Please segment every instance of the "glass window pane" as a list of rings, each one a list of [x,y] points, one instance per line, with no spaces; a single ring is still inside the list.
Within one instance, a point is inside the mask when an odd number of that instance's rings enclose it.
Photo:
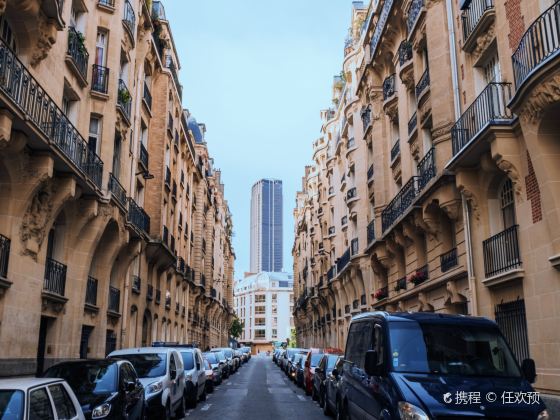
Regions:
[[[54,417],[49,397],[45,388],[39,388],[39,389],[32,391],[30,395],[29,420],[54,420]]]
[[[49,390],[54,403],[57,414],[59,420],[70,420],[76,416],[76,411],[74,405],[67,392],[65,388],[60,384],[58,384],[49,386]]]

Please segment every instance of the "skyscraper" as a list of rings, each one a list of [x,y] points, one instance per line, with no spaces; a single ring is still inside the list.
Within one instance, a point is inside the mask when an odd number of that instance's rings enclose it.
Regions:
[[[253,274],[263,271],[269,271],[278,272],[282,271],[283,262],[282,251],[283,242],[282,231],[282,208],[283,204],[282,191],[282,181],[273,179],[261,179],[252,186],[251,207],[250,270]]]

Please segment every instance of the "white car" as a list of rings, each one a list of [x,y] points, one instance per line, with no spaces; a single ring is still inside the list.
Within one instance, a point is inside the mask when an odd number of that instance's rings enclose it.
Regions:
[[[21,420],[25,419],[32,420],[85,420],[81,407],[71,388],[64,380],[48,378],[13,378],[0,380],[0,419]]]
[[[202,401],[206,400],[206,375],[201,351],[197,348],[183,348],[178,348],[178,350],[182,355],[185,372],[186,390],[188,397],[188,405],[191,407],[195,407],[198,401]]]
[[[184,368],[182,358],[177,349],[161,347],[144,347],[119,350],[111,352],[107,357],[125,359],[132,363],[145,390],[145,398],[148,418],[167,419],[174,417],[181,417],[185,416],[186,393]]]

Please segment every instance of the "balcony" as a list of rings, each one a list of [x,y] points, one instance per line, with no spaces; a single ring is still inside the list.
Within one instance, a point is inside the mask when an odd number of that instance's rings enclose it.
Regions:
[[[337,269],[337,273],[341,273],[346,267],[349,264],[350,260],[350,248],[348,248],[344,253],[337,261],[336,265]]]
[[[124,14],[122,22],[124,26],[127,30],[133,42],[135,38],[134,34],[135,34],[136,19],[134,10],[131,4],[128,0],[125,0],[124,5]]]
[[[373,221],[370,221],[367,227],[367,239],[368,245],[374,242],[376,238],[375,235],[375,220],[371,220]]]
[[[429,276],[429,272],[428,265],[425,265],[418,269],[409,276],[408,281],[410,282],[416,286],[428,280]]]
[[[351,246],[350,248],[351,252],[351,256],[356,256],[359,252],[359,243],[358,238],[355,238],[351,240]]]
[[[154,1],[152,5],[152,19],[155,20],[167,20],[166,17],[165,11],[163,5],[161,1]]]
[[[388,296],[388,287],[386,286],[383,287],[378,289],[374,294],[374,298],[379,301],[387,298]]]
[[[0,91],[8,97],[18,111],[24,114],[28,120],[45,138],[45,143],[51,144],[65,156],[77,169],[83,175],[101,189],[102,185],[103,162],[95,153],[90,150],[87,143],[67,117],[33,77],[26,68],[4,42],[0,40]],[[40,103],[40,113],[38,107]]]
[[[86,287],[85,304],[86,308],[96,310],[97,308],[97,300],[98,280],[92,276],[88,276],[87,281]]]
[[[428,90],[430,83],[429,71],[428,68],[426,68],[415,88],[416,96],[418,103],[420,103],[421,98]]]
[[[161,301],[161,291],[160,289],[156,289],[155,292],[155,300],[154,300],[157,305],[159,305]]]
[[[180,99],[182,100],[182,86],[179,82],[179,79],[177,69],[173,61],[169,57],[166,61],[166,66],[169,70],[171,73],[173,79]]]
[[[442,273],[446,272],[450,270],[458,265],[457,248],[454,248],[449,251],[445,253],[440,255],[440,261],[441,271]]]
[[[558,56],[560,49],[560,2],[556,1],[553,5],[538,17],[527,30],[523,36],[518,47],[512,57],[513,67],[515,78],[515,83],[518,90],[535,71]]]
[[[399,60],[399,64],[402,68],[405,63],[406,63],[411,60],[413,56],[413,52],[412,43],[406,40],[401,42],[399,46],[398,52]]]
[[[367,179],[368,183],[373,180],[374,174],[374,167],[372,163],[368,169],[367,174]]]
[[[423,9],[424,5],[424,0],[413,0],[408,10],[407,15],[407,28],[409,36],[412,34],[416,26],[416,24]]]
[[[109,181],[108,188],[112,198],[120,205],[124,208],[126,207],[127,199],[126,195],[126,191],[115,176],[111,172],[109,175]]]
[[[177,185],[176,181],[173,181],[172,190],[172,199],[173,197],[176,201],[177,193]]]
[[[409,179],[409,180],[401,189],[398,193],[382,212],[382,228],[384,232],[390,228],[398,218],[402,216],[410,206],[419,193],[418,182],[418,177],[414,176]]]
[[[171,172],[169,167],[166,167],[165,177],[164,182],[165,187],[170,190],[171,186]]]
[[[65,296],[65,287],[67,271],[67,266],[51,258],[47,258],[45,266],[45,270],[43,288],[43,297],[57,304],[62,305],[68,300]]]
[[[518,238],[518,226],[514,225],[501,232],[483,241],[483,248],[485,275],[487,279],[520,267],[521,263]]]
[[[139,162],[144,169],[144,170],[148,171],[149,165],[149,154],[144,144],[141,143],[140,145],[139,158]]]
[[[386,78],[383,83],[383,98],[386,103],[389,100],[394,96],[396,92],[395,88],[396,86],[395,82],[396,78],[396,74],[392,74]]]
[[[76,30],[74,27],[69,27],[68,36],[68,43],[67,58],[72,67],[78,75],[82,85],[87,85],[87,73],[89,54],[85,46],[84,40],[84,35]]]
[[[336,275],[336,265],[332,265],[327,272],[327,280],[330,282]]]
[[[393,146],[392,146],[390,154],[391,163],[395,162],[395,161],[400,155],[400,142],[398,139]]]
[[[111,315],[119,317],[120,315],[120,290],[112,286],[109,287],[108,310],[108,314]]]
[[[128,201],[129,205],[127,217],[127,221],[131,224],[140,232],[142,232],[147,235],[149,233],[150,225],[150,219],[146,212],[131,198],[129,197]]]
[[[511,123],[513,116],[507,105],[511,97],[511,83],[493,82],[488,85],[456,122],[451,130],[452,142],[452,150],[454,159],[459,154],[466,150],[475,140],[483,130],[492,125],[508,125]]]
[[[328,228],[328,236],[331,236],[335,235],[335,226],[332,226]]]
[[[354,188],[351,188],[347,191],[346,196],[347,204],[350,202],[354,201],[358,198],[357,195],[357,191],[356,187],[352,187]]]
[[[7,280],[9,257],[10,253],[11,243],[10,239],[0,234],[0,288],[4,287],[8,287],[12,284]]]
[[[348,219],[348,217],[347,216],[343,216],[341,219],[341,224],[343,227],[347,225]]]
[[[476,42],[474,39],[486,29],[489,24],[489,17],[494,14],[494,0],[471,0],[467,9],[463,11],[461,18],[463,31],[463,43],[465,50],[470,51],[476,47]],[[472,38],[472,43],[471,40],[471,35],[475,35]]]
[[[415,111],[408,123],[408,133],[410,139],[415,132],[416,132],[417,126],[417,112]]]
[[[395,292],[397,292],[401,290],[406,290],[407,286],[407,280],[406,276],[401,278],[400,278],[396,281],[394,289]]]
[[[418,181],[418,187],[421,191],[436,175],[435,156],[435,147],[432,147],[417,165]]]
[[[98,5],[104,6],[110,8],[114,8],[114,6],[115,0],[98,0]]]
[[[117,108],[121,111],[123,115],[126,119],[129,124],[130,122],[131,114],[131,110],[132,100],[131,95],[127,87],[125,82],[121,79],[119,79],[118,86],[117,104]]]
[[[141,279],[139,276],[135,275],[133,275],[132,278],[132,283],[131,288],[132,292],[136,294],[140,294],[141,292]]]
[[[362,121],[364,135],[366,133],[370,126],[372,121],[371,118],[371,109],[368,105],[368,107],[363,107],[361,111],[361,119]]]
[[[108,68],[94,64],[92,67],[92,73],[91,90],[98,93],[107,94],[108,92],[108,85],[110,70]]]
[[[154,290],[153,285],[149,284],[147,286],[146,302],[147,301],[149,302],[153,300],[154,294]]]
[[[144,81],[143,98],[143,100],[149,110],[151,111],[152,105],[152,96],[150,90],[146,81]]]

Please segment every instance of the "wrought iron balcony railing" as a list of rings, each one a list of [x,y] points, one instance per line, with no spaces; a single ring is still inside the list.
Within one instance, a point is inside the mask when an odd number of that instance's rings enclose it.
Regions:
[[[109,289],[108,310],[109,311],[115,313],[120,313],[120,290],[110,285]]]
[[[10,239],[0,234],[0,278],[7,279],[8,267],[10,251],[11,243]]]
[[[115,176],[111,172],[109,175],[109,181],[108,188],[111,193],[112,197],[120,204],[125,207],[127,202],[126,191]]]
[[[398,193],[382,212],[382,229],[385,231],[392,226],[395,221],[408,209],[419,192],[418,183],[418,177],[413,175],[409,180],[401,189]]]
[[[170,71],[171,73],[176,87],[180,98],[182,99],[182,85],[180,84],[177,69],[173,61],[168,59],[166,65],[166,66]]]
[[[350,259],[350,248],[348,248],[338,260],[336,265],[337,267],[337,273],[341,273],[344,269],[349,263]]]
[[[88,66],[89,54],[85,46],[83,38],[83,34],[77,32],[74,27],[69,27],[68,36],[68,49],[67,53],[71,58],[76,68],[85,81],[87,78],[87,70]]]
[[[425,155],[422,159],[417,165],[418,181],[418,187],[420,191],[427,185],[430,180],[436,176],[435,155],[435,147],[432,147]]]
[[[430,69],[426,68],[419,81],[416,86],[415,90],[416,94],[416,98],[418,99],[429,86],[430,84],[429,70]]]
[[[375,220],[371,220],[368,225],[367,228],[367,238],[368,244],[370,244],[375,241],[376,237],[375,236]]]
[[[149,233],[150,225],[150,219],[146,212],[145,212],[130,196],[128,200],[129,205],[127,217],[128,222],[135,226],[139,230],[145,233]]]
[[[494,9],[494,0],[472,0],[469,5],[468,9],[464,10],[461,17],[463,30],[463,42],[465,42],[474,31],[480,22],[485,13],[489,10]]]
[[[125,0],[124,5],[124,10],[123,23],[128,30],[129,30],[132,37],[134,40],[135,29],[136,23],[136,19],[134,10],[131,4],[128,0]]]
[[[125,82],[121,79],[119,79],[118,87],[117,104],[121,110],[129,121],[131,117],[131,110],[132,100],[130,92],[127,87]]]
[[[399,62],[400,66],[402,66],[408,61],[412,59],[413,53],[412,43],[409,41],[405,40],[401,42],[401,43],[398,50]]]
[[[427,264],[419,268],[409,276],[409,282],[413,283],[415,286],[420,284],[429,279],[429,271],[428,266]]]
[[[335,233],[335,226],[332,226],[328,228],[328,235],[331,236],[329,235],[334,235]]]
[[[513,116],[507,105],[511,97],[511,83],[491,82],[486,87],[461,116],[451,129],[453,157],[457,155],[489,125],[507,124],[511,122]]]
[[[152,19],[157,20],[166,20],[166,17],[165,10],[161,1],[154,1],[152,4]]]
[[[406,290],[407,288],[407,280],[406,276],[400,278],[396,281],[394,289],[396,292],[400,290]]]
[[[386,0],[383,5],[383,8],[380,14],[376,25],[370,43],[370,62],[374,58],[378,47],[381,40],[382,34],[384,30],[394,3],[394,0]]]
[[[86,288],[85,304],[93,306],[97,306],[97,300],[98,280],[92,276],[88,276]]]
[[[392,162],[400,155],[400,141],[398,138],[397,140],[393,146],[392,146],[390,155],[391,159],[391,163]]]
[[[348,221],[348,217],[347,216],[343,216],[341,219],[341,225],[344,226],[346,225]]]
[[[162,242],[167,245],[169,242],[169,231],[167,227],[167,226],[164,225],[162,231]]]
[[[364,133],[367,130],[371,123],[371,109],[368,105],[368,107],[363,107],[361,112],[361,116],[363,128]]]
[[[109,7],[114,7],[114,0],[98,0],[98,4]]]
[[[144,81],[143,98],[149,110],[150,109],[151,111],[152,105],[152,96],[150,90],[146,81]]]
[[[332,281],[332,280],[336,275],[336,265],[332,265],[327,272],[327,279],[328,281]]]
[[[408,123],[408,135],[411,136],[417,126],[417,112],[415,111]]]
[[[149,166],[149,154],[144,144],[140,143],[139,159],[140,163],[144,168],[144,169],[148,170]]]
[[[521,259],[519,250],[518,233],[518,225],[514,225],[501,232],[483,241],[483,247],[485,274],[487,278],[517,268],[521,265]]]
[[[407,25],[407,29],[409,34],[412,32],[424,5],[424,0],[413,0],[408,10]]]
[[[170,188],[171,180],[171,172],[169,167],[166,167],[165,179],[164,182],[166,187]]]
[[[103,163],[99,157],[89,148],[87,143],[67,117],[35,79],[27,69],[3,41],[0,41],[0,91],[10,99],[37,129],[89,179],[101,190]]]
[[[383,85],[383,97],[384,101],[388,100],[390,98],[395,94],[395,85],[396,75],[393,73],[384,80]]]
[[[373,164],[371,164],[368,169],[367,174],[367,180],[369,181],[373,179],[374,173],[374,168]]]
[[[94,64],[92,67],[92,82],[91,88],[93,91],[105,94],[108,92],[108,84],[110,71],[109,68]]]
[[[133,275],[132,278],[132,286],[131,288],[133,293],[140,294],[141,290],[141,279],[139,276],[135,275]]]
[[[552,57],[557,55],[560,50],[560,2],[556,1],[553,5],[539,16],[526,31],[512,57],[515,81],[517,89],[525,82],[532,72],[546,62]]]
[[[350,200],[357,197],[357,191],[356,187],[352,187],[354,188],[350,188],[347,192],[346,197],[347,200]]]
[[[43,287],[44,291],[55,294],[61,296],[65,296],[65,286],[67,270],[67,266],[51,258],[47,258],[45,268],[45,275]]]
[[[457,248],[454,248],[449,251],[445,253],[440,255],[440,262],[441,270],[442,272],[446,272],[450,270],[452,268],[458,265],[457,250]]]

